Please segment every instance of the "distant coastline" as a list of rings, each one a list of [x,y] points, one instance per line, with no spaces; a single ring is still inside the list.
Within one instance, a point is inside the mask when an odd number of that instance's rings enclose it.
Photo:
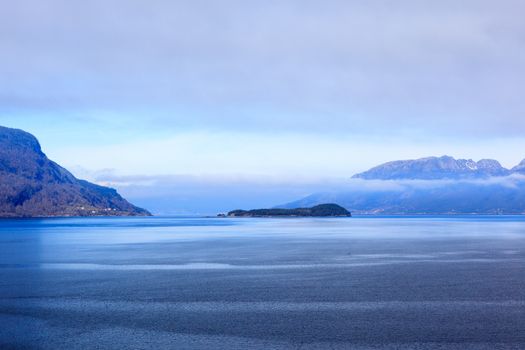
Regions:
[[[346,209],[336,204],[329,203],[327,204],[322,204],[307,208],[280,209],[280,208],[267,209],[237,210],[231,211],[226,214],[219,214],[219,217],[352,217],[351,213]]]

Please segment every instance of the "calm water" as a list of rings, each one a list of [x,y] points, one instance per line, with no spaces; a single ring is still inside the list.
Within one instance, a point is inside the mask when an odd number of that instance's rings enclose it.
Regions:
[[[0,349],[8,349],[339,349],[525,349],[525,219],[517,217],[496,217],[456,218],[249,219],[135,218],[0,221]]]

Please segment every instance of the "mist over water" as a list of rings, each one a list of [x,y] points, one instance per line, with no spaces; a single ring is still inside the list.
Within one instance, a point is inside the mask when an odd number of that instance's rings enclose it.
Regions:
[[[0,348],[77,349],[86,348],[269,349],[522,349],[525,345],[525,219],[519,216],[477,217],[392,217],[321,219],[308,218],[278,219],[154,218],[114,218],[15,220],[0,220]]]

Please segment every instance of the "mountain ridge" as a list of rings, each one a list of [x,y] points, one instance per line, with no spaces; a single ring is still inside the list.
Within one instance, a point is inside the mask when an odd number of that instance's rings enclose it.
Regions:
[[[499,176],[506,176],[516,172],[525,172],[525,159],[517,166],[510,170],[502,166],[497,160],[489,159],[482,159],[477,162],[471,159],[456,159],[447,155],[439,157],[430,157],[407,160],[397,160],[381,164],[368,170],[351,176],[355,179],[376,180],[389,180],[412,179],[432,180],[443,179],[484,178]]]
[[[495,160],[485,159],[478,161],[459,159],[447,156],[441,157],[430,157],[413,160],[388,162],[356,175],[338,190],[316,193],[277,207],[286,208],[313,206],[320,203],[333,202],[343,206],[353,213],[358,214],[408,215],[479,214],[498,214],[521,215],[525,214],[525,160],[511,169],[504,168]]]
[[[516,173],[525,174],[525,159],[523,159],[518,165],[514,166],[511,170],[511,172]]]

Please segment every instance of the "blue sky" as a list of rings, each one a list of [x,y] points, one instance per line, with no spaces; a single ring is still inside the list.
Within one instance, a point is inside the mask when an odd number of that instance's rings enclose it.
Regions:
[[[159,211],[211,211],[214,204],[233,194],[246,199],[238,205],[273,205],[346,180],[353,174],[385,161],[447,154],[464,158],[494,158],[511,167],[525,157],[525,103],[522,92],[525,79],[525,28],[521,17],[525,10],[523,1],[448,0],[438,1],[405,0],[395,1],[311,1],[307,0],[253,1],[146,1],[122,0],[104,1],[24,0],[3,4],[0,16],[0,125],[23,128],[38,136],[49,156],[72,170],[76,175],[113,186],[142,204],[164,203]],[[212,194],[204,210],[205,193]],[[201,189],[202,197],[191,197]],[[254,196],[245,194],[252,187]]]

